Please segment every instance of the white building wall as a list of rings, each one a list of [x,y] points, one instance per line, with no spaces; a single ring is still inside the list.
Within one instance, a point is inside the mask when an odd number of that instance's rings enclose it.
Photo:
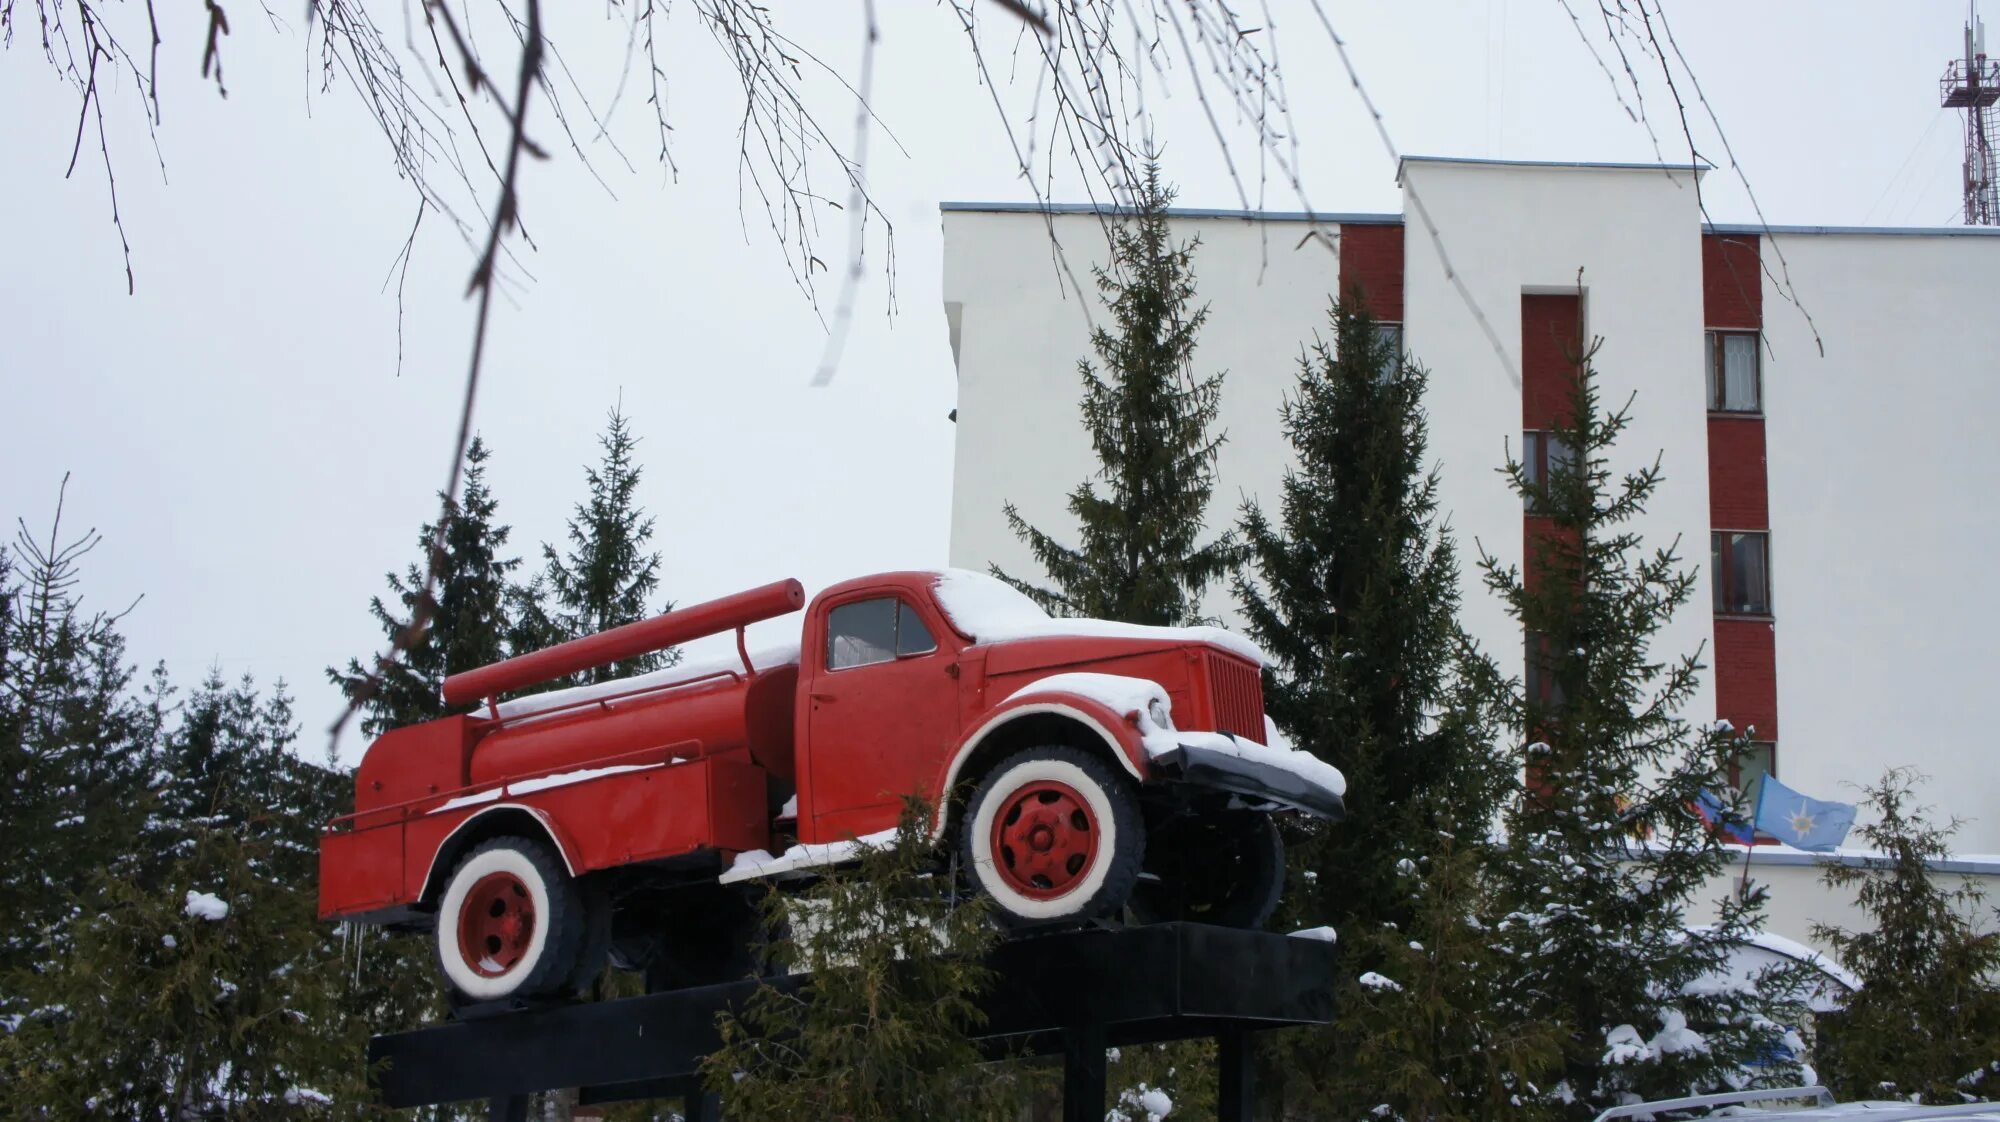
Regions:
[[[1092,287],[1091,266],[1106,259],[1105,233],[1096,216],[1057,214],[1053,232],[1066,252],[1066,266],[1052,259],[1048,229],[1038,213],[945,212],[943,299],[956,324],[959,389],[950,563],[979,570],[994,562],[1010,573],[1036,579],[1042,572],[1003,519],[1003,506],[1011,500],[1031,524],[1067,542],[1076,541],[1076,522],[1066,508],[1068,495],[1098,469],[1077,409],[1082,387],[1076,363],[1086,356],[1101,369],[1089,344],[1091,318],[1101,322],[1106,314],[1094,286],[1083,299],[1066,287],[1069,275]],[[1226,371],[1218,423],[1227,436],[1218,458],[1218,486],[1207,520],[1212,533],[1232,525],[1245,495],[1274,496],[1291,454],[1277,424],[1280,401],[1295,379],[1300,348],[1326,320],[1328,297],[1337,285],[1338,259],[1323,244],[1296,245],[1310,227],[1304,223],[1257,223],[1238,218],[1175,218],[1175,237],[1202,239],[1195,260],[1198,298],[1211,306],[1193,361],[1197,377]],[[1230,614],[1228,589],[1211,589],[1204,610],[1218,618]]]
[[[1959,854],[2000,853],[2000,765],[1983,704],[2000,666],[2000,594],[1989,572],[2000,549],[2000,444],[1987,431],[2000,411],[2000,237],[1777,233],[1764,246],[1764,261],[1776,273],[1775,242],[1826,345],[1822,358],[1801,314],[1765,279],[1765,395],[1782,779],[1815,796],[1848,799],[1889,765],[1910,764],[1931,776],[1925,798],[1965,821]],[[1638,528],[1655,545],[1679,540],[1684,563],[1699,572],[1694,598],[1657,640],[1663,657],[1712,645],[1700,217],[1688,173],[1632,168],[1525,166],[1414,160],[1405,163],[1405,326],[1407,345],[1430,370],[1430,453],[1443,469],[1442,505],[1462,550],[1465,625],[1513,674],[1521,671],[1520,633],[1473,568],[1479,546],[1514,565],[1522,558],[1522,507],[1495,469],[1520,438],[1520,295],[1572,291],[1583,268],[1585,334],[1605,339],[1596,361],[1607,406],[1638,394],[1613,467],[1638,468],[1664,449],[1665,479]],[[1000,513],[1009,499],[1037,526],[1074,541],[1066,495],[1096,469],[1075,405],[1097,294],[1067,292],[1040,214],[947,210],[943,299],[954,324],[959,404],[950,558],[953,565],[1039,572]],[[1229,526],[1246,495],[1272,503],[1290,456],[1276,412],[1338,281],[1337,260],[1299,222],[1177,216],[1175,233],[1203,238],[1196,264],[1200,295],[1212,305],[1195,360],[1198,374],[1227,370],[1220,421],[1227,431],[1210,528]],[[1815,868],[1758,865],[1754,876],[1773,886],[1772,929],[1806,941],[1814,921],[1857,922],[1849,898],[1819,885]],[[1050,220],[1073,275],[1087,285],[1105,239],[1095,216],[1063,213]],[[1448,275],[1414,203],[1418,198],[1440,230],[1453,268]],[[1699,720],[1714,712],[1707,685],[1687,711]],[[1490,337],[1452,281],[1455,274],[1491,327]],[[1228,591],[1216,589],[1206,609],[1227,618]]]
[[[2000,686],[2000,494],[2000,237],[1941,231],[1935,236],[1777,234],[1764,247],[1764,262],[1775,273],[1777,247],[1826,347],[1822,358],[1806,320],[1768,277],[1763,295],[1766,355],[1764,385],[1780,729],[1779,773],[1788,784],[1821,797],[1847,799],[1893,764],[1910,764],[1929,776],[1922,798],[1966,820],[1955,847],[1962,853],[2000,853],[2000,736],[1988,707]]]
[[[1653,545],[1668,546],[1678,537],[1684,564],[1700,570],[1693,601],[1655,638],[1661,656],[1691,653],[1713,642],[1707,567],[1708,497],[1699,216],[1690,174],[1647,169],[1522,166],[1412,160],[1405,162],[1405,332],[1411,351],[1433,374],[1427,398],[1432,454],[1442,464],[1441,508],[1448,512],[1464,558],[1462,623],[1508,673],[1520,675],[1524,660],[1519,626],[1483,587],[1475,564],[1480,548],[1509,565],[1523,564],[1523,506],[1498,468],[1510,447],[1519,455],[1522,417],[1520,304],[1523,293],[1575,292],[1582,269],[1584,334],[1605,340],[1595,359],[1604,406],[1617,407],[1636,391],[1631,424],[1614,451],[1612,470],[1638,469],[1665,448],[1664,479],[1635,528]],[[1452,268],[1449,274],[1410,196],[1417,196],[1435,224]],[[1713,715],[1712,677],[1687,709],[1697,718]]]

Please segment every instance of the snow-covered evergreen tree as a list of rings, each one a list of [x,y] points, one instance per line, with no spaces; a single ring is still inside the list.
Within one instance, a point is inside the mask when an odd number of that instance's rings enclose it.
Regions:
[[[1840,1012],[1820,1018],[1816,1058],[1823,1080],[1843,1098],[1913,1097],[1932,1104],[2000,1098],[2000,935],[1990,929],[1992,914],[1976,881],[1968,878],[1949,888],[1931,866],[1950,856],[1949,843],[1958,823],[1937,827],[1913,801],[1914,774],[1898,768],[1867,789],[1864,805],[1874,819],[1859,830],[1869,847],[1885,856],[1861,866],[1825,863],[1822,878],[1834,888],[1850,888],[1873,929],[1851,930],[1834,925],[1815,925],[1814,933],[1863,984]]]
[[[496,521],[497,503],[485,478],[485,463],[492,453],[477,435],[467,449],[462,497],[446,504],[442,551],[438,559],[433,609],[425,613],[429,621],[412,640],[401,644],[392,662],[380,666],[377,681],[359,660],[350,659],[345,670],[328,668],[328,678],[350,698],[364,697],[362,731],[375,737],[388,729],[442,716],[448,711],[440,697],[444,677],[505,658],[510,627],[508,593],[510,574],[521,560],[503,556],[511,528]],[[418,609],[424,586],[424,564],[412,563],[403,576],[387,573],[393,608],[380,597],[372,599],[369,610],[391,643],[403,637]],[[429,554],[436,524],[425,523],[418,535],[419,554]]]
[[[513,593],[518,615],[512,642],[517,653],[608,630],[672,609],[672,602],[651,605],[660,583],[661,552],[649,549],[655,520],[638,504],[637,493],[643,470],[635,457],[639,441],[621,407],[614,407],[599,442],[604,454],[599,466],[585,468],[589,497],[577,506],[567,525],[568,551],[544,544],[544,570]],[[583,673],[581,681],[600,682],[675,664],[681,655],[675,647]]]
[[[830,1118],[920,1121],[935,1118],[1012,1120],[1029,1085],[996,1068],[982,1068],[982,1053],[967,1034],[984,1022],[978,1001],[993,981],[982,960],[999,938],[980,898],[953,893],[936,873],[928,809],[913,800],[906,808],[892,843],[862,848],[855,868],[824,871],[816,885],[795,896],[774,892],[766,900],[769,927],[782,934],[768,950],[778,973],[811,976],[804,989],[765,985],[740,1013],[721,1014],[722,1047],[703,1060],[705,1083],[721,1097],[727,1116],[782,1122],[816,1122]]]
[[[1447,832],[1412,840],[1398,876],[1407,897],[1401,922],[1351,927],[1349,967],[1336,1000],[1336,1021],[1328,1035],[1312,1038],[1338,1047],[1284,1051],[1292,1066],[1285,1081],[1292,1100],[1323,1105],[1312,1117],[1467,1122],[1508,1119],[1530,1122],[1556,1113],[1537,1091],[1548,1084],[1560,1055],[1561,1034],[1495,947],[1490,931],[1498,909],[1491,895],[1490,852],[1475,830],[1463,840]]]
[[[1494,1066],[1502,1055],[1525,1064],[1545,1043],[1501,973],[1489,974],[1480,932],[1493,917],[1484,878],[1491,848],[1486,839],[1519,762],[1495,750],[1486,663],[1472,655],[1457,621],[1458,573],[1453,544],[1441,526],[1422,403],[1429,374],[1405,356],[1352,293],[1330,311],[1331,340],[1319,340],[1301,359],[1296,387],[1282,408],[1282,425],[1297,458],[1282,487],[1278,522],[1248,502],[1240,519],[1249,567],[1234,583],[1249,631],[1277,661],[1265,673],[1266,709],[1293,742],[1340,768],[1350,783],[1346,822],[1290,822],[1291,877],[1282,914],[1287,927],[1332,926],[1343,936],[1336,949],[1350,987],[1328,1029],[1272,1038],[1281,1094],[1321,1104],[1332,1118],[1359,1115],[1384,1106],[1397,1117],[1478,1117],[1506,1104],[1518,1088],[1511,1070]],[[1365,987],[1361,978],[1392,980]]]
[[[1169,626],[1200,618],[1202,592],[1230,574],[1236,551],[1229,533],[1201,544],[1222,434],[1212,434],[1223,374],[1196,379],[1192,359],[1207,307],[1195,307],[1194,254],[1199,241],[1174,242],[1166,213],[1175,192],[1161,181],[1158,164],[1149,164],[1131,219],[1111,228],[1110,263],[1094,272],[1112,326],[1095,328],[1090,339],[1103,371],[1084,358],[1078,365],[1083,388],[1081,411],[1100,470],[1070,494],[1068,508],[1077,521],[1081,540],[1073,547],[1032,526],[1010,502],[1004,512],[1015,534],[1027,543],[1053,587],[993,570],[1053,613]]]
[[[1536,998],[1542,1019],[1567,1026],[1559,1084],[1549,1090],[1574,1117],[1586,1117],[1631,1095],[1654,1098],[1725,1089],[1751,1078],[1747,1064],[1772,1056],[1802,1013],[1788,993],[1796,978],[1769,977],[1755,990],[1714,983],[1730,949],[1762,924],[1763,889],[1721,900],[1714,923],[1691,927],[1689,912],[1706,885],[1728,867],[1723,844],[1691,811],[1701,792],[1726,790],[1729,762],[1743,748],[1739,737],[1683,713],[1699,690],[1699,651],[1676,655],[1655,650],[1659,629],[1691,599],[1697,578],[1669,546],[1651,548],[1631,526],[1664,478],[1660,461],[1618,474],[1611,465],[1614,446],[1628,424],[1630,404],[1602,411],[1592,361],[1596,345],[1577,359],[1567,415],[1551,436],[1574,457],[1537,480],[1516,460],[1503,469],[1535,515],[1527,537],[1533,578],[1481,550],[1485,582],[1525,629],[1531,673],[1500,684],[1496,695],[1528,750],[1527,789],[1506,814],[1507,852],[1494,868],[1507,915],[1495,928],[1496,950]],[[1771,1061],[1757,1071],[1759,1080],[1786,1081],[1797,1074],[1788,1064]]]
[[[147,819],[125,849],[67,887],[74,907],[44,934],[52,953],[36,967],[10,976],[26,1015],[0,1041],[0,1068],[10,1072],[13,1101],[43,1105],[48,1118],[118,1118],[164,1122],[187,1117],[325,1117],[335,1101],[361,1103],[359,1056],[369,1027],[343,1006],[345,961],[330,928],[317,922],[314,876],[317,828],[331,815],[337,778],[290,753],[296,727],[282,684],[266,698],[247,680],[231,686],[214,674],[182,704],[154,759],[156,785],[143,802]],[[168,696],[156,687],[157,710],[167,712]]]
[[[1298,460],[1283,482],[1278,523],[1251,501],[1240,520],[1249,567],[1234,583],[1248,631],[1277,661],[1265,674],[1266,711],[1294,743],[1340,768],[1353,790],[1347,822],[1314,833],[1300,856],[1321,876],[1292,895],[1317,923],[1370,926],[1405,919],[1410,897],[1396,870],[1411,837],[1453,823],[1479,838],[1509,786],[1508,760],[1492,751],[1486,700],[1466,688],[1466,642],[1457,622],[1458,574],[1453,544],[1439,523],[1436,473],[1426,463],[1426,420],[1421,405],[1429,375],[1402,355],[1353,299],[1331,310],[1332,343],[1318,342],[1301,361],[1298,383],[1282,410],[1283,427]]]
[[[54,952],[41,939],[69,910],[73,885],[130,845],[139,822],[138,798],[152,741],[150,712],[130,690],[133,674],[118,627],[120,615],[87,609],[79,586],[82,560],[100,541],[94,530],[65,540],[61,501],[47,533],[32,534],[20,523],[14,552],[0,546],[0,855],[0,914],[11,918],[0,938],[0,975],[38,965]],[[5,986],[0,984],[0,1014],[13,1004]]]

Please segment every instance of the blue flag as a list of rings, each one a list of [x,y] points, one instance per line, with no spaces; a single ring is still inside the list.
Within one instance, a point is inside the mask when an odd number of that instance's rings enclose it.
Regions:
[[[1691,807],[1712,833],[1720,835],[1724,840],[1745,846],[1756,844],[1751,823],[1730,812],[1723,799],[1715,791],[1703,790]]]
[[[1766,775],[1761,778],[1754,819],[1755,829],[1797,849],[1822,852],[1834,850],[1845,837],[1853,823],[1857,808],[1850,804],[1812,799],[1780,783],[1772,776]]]

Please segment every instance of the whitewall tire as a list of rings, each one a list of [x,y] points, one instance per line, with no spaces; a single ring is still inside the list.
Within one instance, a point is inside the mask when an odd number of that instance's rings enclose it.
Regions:
[[[451,873],[438,906],[435,943],[440,970],[454,993],[464,1001],[479,1002],[553,994],[571,983],[584,951],[589,924],[583,897],[558,858],[540,843],[519,837],[500,837],[483,842],[465,855]]]
[[[1084,921],[1121,910],[1134,889],[1145,849],[1144,826],[1130,781],[1098,756],[1070,747],[1043,747],[1021,752],[1000,763],[979,785],[968,805],[960,836],[962,854],[975,886],[992,902],[998,919],[1009,926],[1022,927]]]

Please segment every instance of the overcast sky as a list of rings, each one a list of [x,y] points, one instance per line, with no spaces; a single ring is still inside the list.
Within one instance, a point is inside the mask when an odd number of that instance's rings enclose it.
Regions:
[[[138,292],[128,297],[103,177],[88,146],[67,180],[76,97],[44,63],[30,27],[1,58],[0,287],[0,514],[44,534],[63,472],[70,472],[68,524],[103,531],[84,588],[100,607],[145,598],[124,626],[140,663],[163,659],[183,685],[210,668],[290,683],[313,755],[340,703],[322,668],[382,645],[365,605],[416,553],[416,528],[436,513],[471,333],[467,249],[441,222],[427,219],[407,281],[400,376],[395,290],[383,288],[416,210],[377,130],[341,82],[322,92],[300,26],[276,26],[239,3],[225,51],[227,100],[199,79],[200,27],[169,22],[162,57],[162,176],[123,85],[108,117]],[[601,186],[547,126],[537,131],[553,158],[530,166],[523,187],[530,274],[498,308],[476,423],[493,450],[489,476],[520,555],[560,537],[607,412],[620,397],[643,441],[643,503],[657,520],[664,595],[687,602],[791,575],[814,587],[873,570],[944,562],[949,515],[954,378],[939,294],[941,200],[1030,200],[949,9],[883,0],[875,106],[902,149],[874,134],[867,178],[895,230],[895,314],[890,314],[882,243],[874,242],[846,356],[831,387],[809,388],[826,337],[757,214],[738,220],[734,82],[705,30],[679,11],[668,35],[677,183],[657,167],[648,108],[629,90],[611,131],[632,165],[582,131]],[[1957,220],[1959,120],[1938,108],[1938,75],[1960,48],[1963,2],[1667,2],[1675,32],[1772,224],[1939,225]],[[1326,3],[1397,143],[1408,154],[1587,161],[1656,159],[1647,132],[1627,118],[1559,0]],[[1393,168],[1304,0],[1270,0],[1312,205],[1330,211],[1400,211]],[[1243,202],[1182,74],[1147,89],[1184,206],[1235,207]],[[623,39],[588,3],[557,32],[571,72],[599,104],[616,84]],[[862,48],[858,3],[777,4],[780,23],[816,53],[850,72]],[[1749,199],[1724,169],[1707,178],[1717,221],[1754,221]],[[819,84],[826,118],[844,134],[853,109]],[[1264,204],[1299,210],[1290,190],[1269,187]],[[844,229],[834,216],[822,249],[844,252]],[[1662,130],[1668,160],[1688,158],[1674,131]]]

